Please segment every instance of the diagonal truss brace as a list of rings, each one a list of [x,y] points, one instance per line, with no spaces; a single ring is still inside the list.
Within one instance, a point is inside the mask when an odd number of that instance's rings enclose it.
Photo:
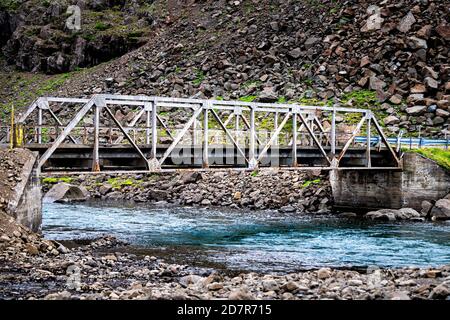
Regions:
[[[136,144],[132,138],[130,137],[128,133],[123,127],[120,123],[115,117],[109,108],[105,105],[104,107],[106,111],[118,128],[121,130],[125,137],[137,152],[141,158],[145,161],[148,170],[150,167],[148,161],[148,160],[141,150]]]
[[[297,113],[300,119],[304,125],[307,130],[309,134],[312,138],[317,147],[319,148],[322,154],[329,164],[331,165],[331,161],[328,156],[327,154],[318,140],[311,128],[307,125],[307,121],[301,113]]]
[[[273,135],[271,137],[269,141],[260,153],[257,159],[258,162],[261,161],[262,157],[265,156],[270,147],[272,146],[285,125],[292,114],[292,112],[288,112],[285,116],[281,123],[277,128]]]
[[[159,161],[159,164],[162,165],[167,158],[171,153],[192,125],[204,108],[198,107],[194,112],[193,116],[190,118],[183,128],[177,135],[174,140]]]
[[[248,164],[248,160],[245,155],[245,154],[239,146],[238,144],[233,137],[233,136],[226,127],[224,123],[222,121],[219,116],[214,109],[210,109],[211,112],[214,117],[228,137],[236,148],[238,152],[242,155],[242,156]]]
[[[53,154],[58,147],[62,144],[69,134],[75,127],[80,121],[94,105],[97,100],[98,102],[98,96],[94,95],[78,112],[69,124],[65,128],[52,145],[42,156],[40,160],[38,166],[39,170]]]

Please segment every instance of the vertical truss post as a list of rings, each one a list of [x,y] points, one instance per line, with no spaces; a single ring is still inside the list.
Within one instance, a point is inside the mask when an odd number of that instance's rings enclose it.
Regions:
[[[158,119],[157,112],[157,102],[156,100],[151,103],[151,120],[150,118],[151,124],[151,150],[150,159],[148,163],[150,172],[151,171],[159,171],[161,168],[159,161],[157,159],[157,123]]]
[[[40,144],[42,143],[42,132],[43,118],[43,114],[41,104],[39,104],[38,107],[38,126],[37,139],[37,143]]]
[[[197,143],[197,120],[195,120],[192,125],[192,142],[193,154],[194,152],[195,146]],[[195,113],[195,110],[194,111]]]
[[[240,112],[238,111],[234,111],[235,117],[235,139],[237,144],[239,144],[239,126],[240,116]]]
[[[145,103],[144,106],[144,110],[146,114],[146,137],[145,142],[148,146],[150,144],[151,128],[151,107],[150,103]]]
[[[292,141],[292,167],[296,167],[298,165],[297,160],[297,114],[295,108],[293,108],[292,113],[292,132],[293,136]]]
[[[209,127],[208,118],[208,111],[210,104],[211,103],[205,103],[203,106],[203,117],[204,115],[203,122],[203,155],[202,164],[203,168],[207,168],[209,167],[208,148],[208,142],[209,138],[208,131]]]
[[[369,168],[372,166],[371,161],[371,124],[372,114],[369,110],[366,115],[367,121],[367,144],[366,149],[367,167]]]
[[[333,106],[332,118],[331,125],[331,142],[330,140],[331,148],[331,155],[333,159],[336,155],[336,113],[335,106]]]
[[[94,141],[93,156],[92,171],[95,172],[99,172],[100,170],[99,153],[99,141],[100,119],[100,114],[101,108],[105,107],[105,102],[103,98],[97,98],[95,102],[94,109]]]
[[[276,132],[278,128],[279,114],[278,112],[275,112],[274,119],[274,132]],[[275,139],[273,145],[278,145],[278,139],[279,141],[278,136],[276,140]]]
[[[310,129],[311,127],[311,132],[314,133],[314,121],[313,117],[309,114],[307,119],[309,123]],[[313,138],[312,137],[311,135],[310,141],[310,145],[313,146],[314,142]],[[305,125],[308,126],[308,124]]]
[[[253,170],[257,168],[257,161],[255,155],[256,155],[255,144],[255,133],[256,135],[255,128],[255,109],[252,105],[252,107],[250,107],[250,137],[249,142],[250,140],[249,153],[249,159],[248,168]]]

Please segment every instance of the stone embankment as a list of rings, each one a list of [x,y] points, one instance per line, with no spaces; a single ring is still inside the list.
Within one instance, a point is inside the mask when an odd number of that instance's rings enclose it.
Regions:
[[[263,170],[258,172],[236,172],[232,171],[169,173],[127,175],[83,175],[68,177],[52,177],[43,179],[44,191],[48,190],[55,184],[59,182],[68,182],[73,185],[80,186],[87,190],[90,198],[105,200],[127,200],[163,204],[164,202],[183,205],[223,206],[234,208],[242,208],[258,210],[269,209],[278,209],[284,212],[309,213],[330,213],[332,208],[332,199],[331,190],[327,174],[319,171],[300,172],[293,171]]]

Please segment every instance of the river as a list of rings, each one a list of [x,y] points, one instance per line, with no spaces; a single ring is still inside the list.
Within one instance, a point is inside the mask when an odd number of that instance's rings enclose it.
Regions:
[[[373,222],[362,219],[315,215],[291,216],[272,211],[229,210],[218,208],[213,208],[152,206],[143,204],[104,202],[89,202],[77,204],[45,204],[43,215],[43,232],[46,238],[60,240],[88,239],[108,234],[129,242],[132,246],[126,249],[145,254],[159,255],[174,262],[242,271],[272,272],[290,272],[326,266],[333,267],[365,267],[369,266],[392,267],[416,266],[421,267],[450,264],[450,222]]]

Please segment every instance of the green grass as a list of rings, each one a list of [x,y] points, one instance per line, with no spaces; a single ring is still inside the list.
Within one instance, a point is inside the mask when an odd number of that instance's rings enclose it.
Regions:
[[[1,0],[0,3],[0,9],[4,10],[13,11],[17,10],[20,7],[21,1],[17,0]]]
[[[386,111],[380,108],[381,104],[376,95],[376,91],[363,89],[365,90],[356,90],[349,93],[344,94],[341,99],[342,103],[346,104],[352,100],[352,107],[359,109],[370,109],[375,115],[378,121],[382,127],[386,127],[385,126],[383,119],[388,115]],[[357,117],[353,115],[346,115],[346,122],[349,120],[348,124],[356,124],[352,121],[352,117]],[[397,115],[401,115],[400,107],[396,105],[390,105],[396,111]],[[351,117],[348,120],[347,117]]]
[[[41,85],[35,93],[39,96],[45,95],[45,93],[51,92],[57,89],[65,83],[72,75],[71,73],[64,73],[53,77],[45,82]]]
[[[245,82],[244,81],[243,86],[246,90],[247,89],[251,87],[258,87],[263,83],[259,80],[249,80]]]
[[[204,75],[203,71],[199,70],[196,73],[196,74],[195,78],[192,83],[195,85],[199,85],[203,82],[205,78],[205,73]]]
[[[324,106],[328,104],[325,101],[316,99],[317,98],[301,98],[296,101],[301,105],[305,105],[320,106]],[[331,99],[328,103],[331,105],[332,105],[332,101]]]
[[[423,148],[421,149],[416,149],[408,150],[408,152],[414,152],[419,154],[434,161],[439,165],[446,169],[446,170],[450,171],[450,151],[438,148]]]
[[[75,75],[90,69],[80,69],[69,73],[65,73],[52,76],[47,76],[40,74],[35,74],[20,72],[15,73],[12,77],[6,78],[5,82],[10,86],[11,98],[0,104],[0,120],[8,121],[13,104],[16,112],[21,111],[31,103],[31,102],[38,97],[47,95],[55,91],[59,88],[69,79]],[[3,81],[0,80],[0,84],[3,85]]]
[[[106,24],[100,21],[95,24],[94,28],[99,31],[103,31],[109,29],[109,26]]]
[[[345,104],[349,102],[351,99],[353,102],[353,106],[356,108],[366,108],[370,106],[379,106],[380,104],[376,96],[376,91],[368,90],[356,90],[349,93],[344,94],[342,97],[341,101]]]
[[[307,86],[311,87],[313,85],[314,81],[313,79],[309,78],[304,80],[303,79],[303,84],[304,82]]]
[[[258,176],[258,172],[259,171],[255,170],[253,171],[252,171],[250,175],[252,176],[250,177],[257,177]]]
[[[287,103],[287,99],[283,96],[282,96],[278,98],[277,103],[283,104]]]
[[[302,185],[302,188],[306,188],[310,186],[312,184],[319,184],[321,181],[321,179],[316,179],[314,180],[309,180],[305,181]]]

